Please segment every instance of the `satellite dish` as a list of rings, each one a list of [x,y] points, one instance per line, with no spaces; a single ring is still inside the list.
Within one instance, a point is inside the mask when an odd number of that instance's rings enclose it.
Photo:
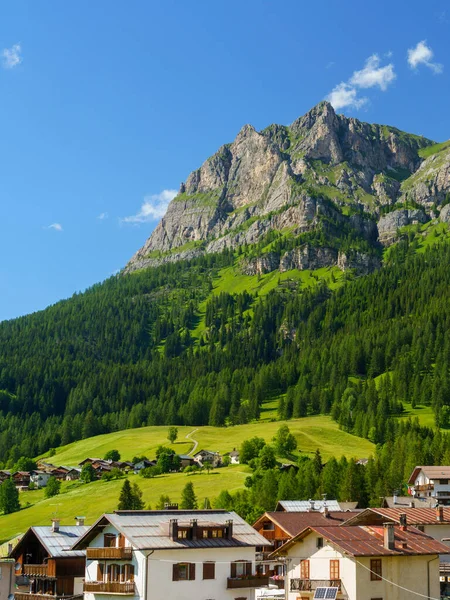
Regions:
[[[20,571],[22,567],[21,563],[17,562],[16,564],[15,562],[15,571]],[[9,600],[9,598],[7,599]]]

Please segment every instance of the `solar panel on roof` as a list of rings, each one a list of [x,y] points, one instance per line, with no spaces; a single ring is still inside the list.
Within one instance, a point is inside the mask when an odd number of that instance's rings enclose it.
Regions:
[[[338,591],[338,587],[317,587],[314,594],[313,600],[336,600],[337,595]]]

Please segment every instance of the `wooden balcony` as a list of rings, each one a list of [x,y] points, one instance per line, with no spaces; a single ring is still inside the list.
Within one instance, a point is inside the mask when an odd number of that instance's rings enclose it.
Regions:
[[[341,580],[322,580],[300,579],[290,579],[290,592],[299,592],[303,591],[308,592],[314,592],[317,587],[338,587],[341,592]]]
[[[85,582],[83,589],[85,593],[103,594],[128,595],[135,595],[135,586],[134,582]]]
[[[257,588],[269,585],[269,576],[249,576],[251,577],[233,578],[227,578],[227,589]]]
[[[63,596],[58,596],[47,594],[30,593],[22,592],[15,592],[14,595],[15,600],[83,600],[83,595]]]
[[[22,568],[22,574],[24,575],[36,577],[48,577],[48,564],[25,564]]]
[[[93,547],[88,547],[86,550],[86,558],[93,560],[132,560],[132,547],[103,547],[99,548]]]

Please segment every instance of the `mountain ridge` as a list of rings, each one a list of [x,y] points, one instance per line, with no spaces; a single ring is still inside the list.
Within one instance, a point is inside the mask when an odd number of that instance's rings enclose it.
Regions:
[[[395,236],[396,219],[404,224],[423,223],[431,217],[431,206],[442,204],[450,187],[450,154],[445,147],[427,157],[420,155],[437,146],[432,140],[383,125],[372,125],[337,114],[329,103],[323,101],[288,126],[273,124],[258,132],[250,125],[244,125],[233,142],[222,146],[181,184],[179,193],[170,204],[166,213],[142,248],[134,255],[125,268],[125,272],[221,251],[225,248],[235,249],[260,243],[270,232],[289,233],[290,238],[321,229],[328,233],[325,221],[332,220],[337,228],[343,227],[354,236],[364,239],[375,249],[378,244],[391,243]],[[399,210],[416,210],[384,219],[384,213],[392,211],[397,205]],[[329,266],[335,264],[345,268],[347,263],[343,257],[334,254]],[[363,273],[367,270],[367,256],[361,256]],[[309,256],[317,245],[309,243]],[[279,256],[278,266],[283,264],[283,256]],[[358,269],[359,260],[350,263]]]

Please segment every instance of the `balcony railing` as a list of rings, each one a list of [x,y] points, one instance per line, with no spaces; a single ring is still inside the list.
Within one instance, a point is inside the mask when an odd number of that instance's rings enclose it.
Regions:
[[[58,596],[47,594],[30,593],[22,592],[15,592],[14,595],[15,600],[83,600],[83,595],[63,596]]]
[[[285,583],[284,578],[277,578],[269,577],[268,585],[271,586],[275,586],[279,589],[284,589]]]
[[[48,564],[25,564],[22,568],[23,575],[39,577],[48,577]]]
[[[341,592],[341,580],[322,580],[300,579],[290,579],[290,591],[292,592],[305,591],[310,592],[315,591],[317,587],[338,587]]]
[[[97,559],[104,560],[102,559],[125,560],[131,560],[132,556],[132,547],[103,547],[99,548],[93,547],[88,547],[86,550],[86,555],[87,559]]]
[[[269,576],[247,576],[240,578],[227,578],[227,589],[257,588],[269,585]]]
[[[134,582],[85,582],[84,587],[83,585],[84,592],[98,594],[107,594],[130,595],[135,595],[135,586]]]

